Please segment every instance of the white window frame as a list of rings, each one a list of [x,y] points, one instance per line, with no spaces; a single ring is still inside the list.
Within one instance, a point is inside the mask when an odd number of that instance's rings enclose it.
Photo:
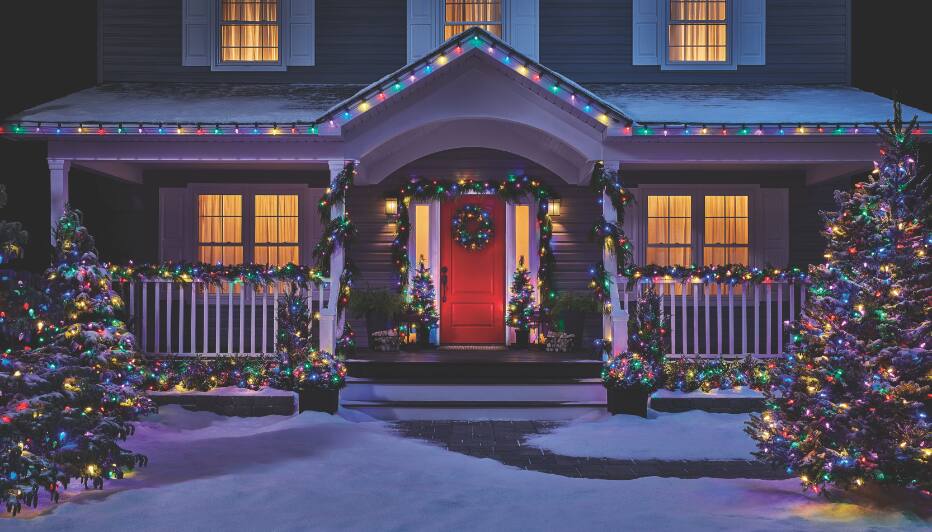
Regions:
[[[661,37],[660,64],[661,70],[692,70],[696,71],[709,70],[737,70],[735,39],[736,35],[735,26],[735,2],[741,0],[726,0],[726,62],[674,62],[669,60],[669,27],[671,23],[670,6],[670,0],[659,0],[661,5],[660,29]]]
[[[637,187],[637,196],[641,206],[637,213],[638,218],[637,239],[641,244],[636,246],[635,259],[637,264],[646,264],[648,215],[648,196],[654,195],[677,196],[691,196],[691,206],[690,243],[692,262],[697,265],[703,266],[702,253],[704,245],[705,214],[704,197],[708,195],[748,195],[748,248],[749,266],[760,265],[763,252],[760,245],[762,238],[760,234],[758,221],[762,211],[759,198],[760,187],[755,185],[684,185],[642,184]]]
[[[275,62],[222,62],[220,52],[221,44],[220,40],[221,34],[220,27],[222,22],[220,17],[222,0],[210,0],[210,35],[211,71],[287,71],[285,60],[288,52],[287,48],[288,42],[288,22],[286,13],[285,4],[288,0],[278,0],[279,41],[279,60]]]
[[[242,210],[243,224],[242,228],[243,264],[252,264],[254,259],[255,235],[255,195],[280,195],[293,194],[298,196],[298,243],[300,264],[310,264],[312,251],[317,242],[310,242],[314,229],[315,214],[311,199],[312,188],[304,185],[293,184],[192,184],[187,189],[189,196],[189,204],[191,209],[190,226],[185,228],[185,234],[189,240],[189,256],[197,261],[199,256],[198,249],[199,245],[198,230],[199,219],[198,206],[198,196],[218,194],[231,195],[241,195],[243,199]]]

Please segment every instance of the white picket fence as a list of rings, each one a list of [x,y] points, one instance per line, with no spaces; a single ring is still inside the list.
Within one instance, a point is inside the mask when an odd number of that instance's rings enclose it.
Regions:
[[[778,281],[766,283],[686,283],[670,280],[640,279],[632,283],[625,277],[619,277],[617,281],[623,308],[627,313],[644,285],[653,283],[663,303],[662,310],[667,319],[668,327],[669,354],[673,356],[696,357],[743,357],[747,355],[758,357],[773,357],[783,354],[787,324],[798,317],[806,298],[807,284],[794,281]]]
[[[230,282],[222,286],[206,284],[200,281],[182,282],[160,279],[133,280],[118,285],[129,311],[130,326],[137,338],[138,348],[146,353],[156,355],[204,355],[211,356],[268,354],[273,352],[278,330],[278,312],[281,298],[287,288],[280,282],[254,285]],[[300,290],[312,316],[332,315],[330,282]],[[319,331],[320,322],[315,320],[315,326]]]

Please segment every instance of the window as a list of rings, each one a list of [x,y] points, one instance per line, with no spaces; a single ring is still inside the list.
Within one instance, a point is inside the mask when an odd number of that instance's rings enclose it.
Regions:
[[[691,225],[692,217],[691,196],[648,196],[647,225],[647,240],[646,259],[648,264],[667,265],[687,265],[692,263],[691,239]]]
[[[749,264],[749,235],[748,196],[704,196],[705,215],[704,221],[703,262],[707,265],[730,264]]]
[[[669,0],[667,35],[667,63],[728,63],[728,27],[729,21],[726,0]]]
[[[199,194],[197,198],[198,220],[197,256],[199,261],[209,263],[221,263],[231,265],[249,263],[281,266],[290,263],[300,264],[300,253],[299,194]]]
[[[219,23],[220,64],[255,63],[278,64],[281,58],[280,42],[281,24],[279,0],[221,0]]]
[[[255,195],[255,216],[254,223],[255,241],[253,263],[281,266],[290,263],[299,264],[298,213],[298,196],[290,193],[285,195]]]
[[[649,194],[647,198],[645,263],[666,266],[687,266],[700,261],[703,265],[750,264],[751,251],[750,232],[750,195],[715,195],[693,194],[662,195]],[[704,223],[693,223],[694,217]]]
[[[243,263],[243,233],[242,228],[243,216],[242,195],[230,195],[210,194],[198,196],[198,258],[200,262],[211,263],[238,264]]]
[[[444,33],[444,41],[472,27],[479,27],[500,38],[502,37],[503,18],[502,7],[502,0],[445,0]]]

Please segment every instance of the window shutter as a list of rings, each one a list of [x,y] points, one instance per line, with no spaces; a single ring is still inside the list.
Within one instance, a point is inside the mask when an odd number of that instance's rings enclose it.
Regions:
[[[634,254],[633,260],[635,264],[644,264],[646,260],[646,247],[645,243],[646,239],[642,239],[641,230],[641,217],[646,215],[641,211],[642,206],[646,205],[646,200],[642,191],[635,188],[627,188],[626,190],[632,195],[633,201],[625,208],[624,217],[622,228],[633,246],[632,250]]]
[[[209,41],[210,29],[210,0],[183,0],[182,10],[183,14],[183,22],[182,27],[183,35],[182,52],[183,66],[210,66],[210,45]]]
[[[661,49],[661,9],[660,0],[633,0],[633,24],[632,65],[659,65]]]
[[[408,64],[422,57],[438,46],[440,42],[440,24],[439,3],[435,0],[407,0],[407,58]]]
[[[780,188],[761,188],[759,196],[760,205],[756,210],[760,214],[758,218],[759,252],[759,265],[763,266],[769,264],[776,267],[782,267],[787,265],[789,258],[789,200],[788,189]]]
[[[286,66],[313,66],[315,62],[315,0],[286,0],[287,4],[286,16],[284,20],[287,25],[287,35]]]
[[[510,45],[523,54],[536,61],[539,57],[539,0],[512,0],[508,5],[508,41]]]
[[[766,0],[744,0],[735,3],[736,35],[736,51],[737,65],[765,65],[766,41],[765,37],[766,31]]]
[[[197,228],[185,222],[186,218],[190,218],[190,214],[186,208],[188,196],[186,188],[160,188],[159,193],[159,255],[160,261],[170,261],[190,260],[188,249],[188,242],[193,240],[196,236]],[[191,230],[191,235],[185,234]]]

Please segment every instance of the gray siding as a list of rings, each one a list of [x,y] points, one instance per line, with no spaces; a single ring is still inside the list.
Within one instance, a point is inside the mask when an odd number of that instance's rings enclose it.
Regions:
[[[368,83],[404,65],[406,41],[405,0],[317,0],[316,5],[316,67],[290,67],[287,72],[211,72],[209,67],[182,67],[181,0],[102,0],[102,50],[101,55],[102,81],[227,82],[333,83]]]
[[[540,56],[542,63],[579,82],[743,83],[767,82],[778,83],[848,83],[850,76],[849,44],[850,0],[767,0],[766,66],[739,66],[737,71],[662,71],[656,66],[632,66],[632,0],[540,0]]]

